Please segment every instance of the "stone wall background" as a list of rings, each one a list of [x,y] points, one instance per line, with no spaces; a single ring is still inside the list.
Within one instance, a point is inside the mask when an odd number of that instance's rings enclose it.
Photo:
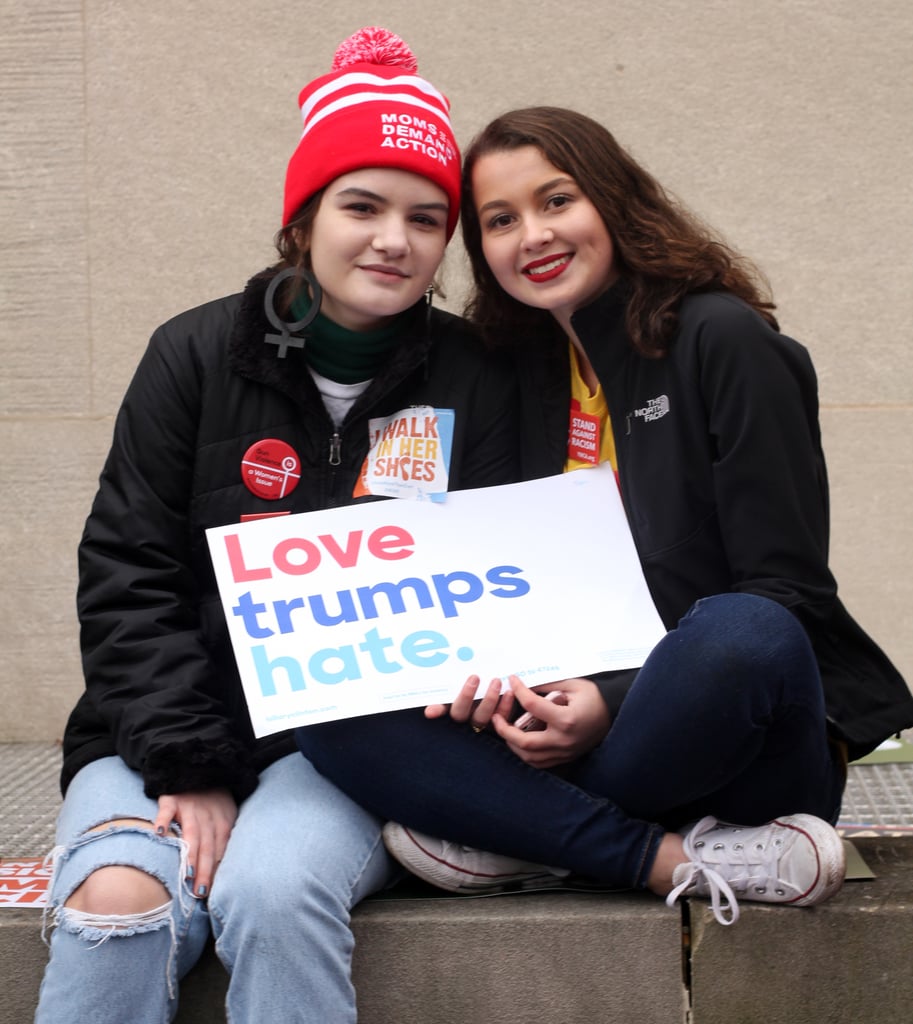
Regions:
[[[844,0],[738,0],[578,3],[387,0],[330,5],[212,0],[148,4],[94,0],[0,0],[0,339],[4,370],[0,383],[0,653],[0,741],[57,739],[81,685],[74,606],[75,550],[108,444],[116,407],[153,328],[170,315],[238,287],[272,258],[272,237],[280,219],[283,170],[300,132],[296,96],[304,82],[328,70],[336,44],[363,24],[388,26],[410,42],[423,74],[449,95],[461,144],[499,110],[535,103],[575,106],[603,121],[659,179],[762,266],[773,284],[783,329],[809,346],[819,374],[823,431],[832,484],[832,562],[846,603],[913,681],[913,606],[910,439],[913,428],[913,380],[905,354],[913,328],[913,75],[913,11],[905,0],[880,0],[864,6]],[[448,255],[449,305],[458,309],[466,280],[457,246]]]

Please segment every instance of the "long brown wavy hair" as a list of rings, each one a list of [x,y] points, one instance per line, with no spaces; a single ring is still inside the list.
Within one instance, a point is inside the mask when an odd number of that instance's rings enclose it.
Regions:
[[[536,337],[554,338],[561,333],[549,312],[518,303],[501,288],[484,259],[480,223],[476,212],[471,185],[474,164],[484,155],[533,145],[553,166],[572,177],[596,208],[611,235],[617,269],[628,290],[626,329],[636,350],[653,359],[665,355],[678,323],[678,312],[683,296],[695,292],[726,291],[749,303],[774,329],[778,327],[768,285],[756,267],[731,249],[705,225],[667,194],[661,185],[622,148],[608,130],[587,116],[564,108],[535,107],[508,112],[492,121],[473,141],[464,157],[461,206],[462,234],[472,267],[474,288],[465,312],[494,344],[510,343],[514,339]]]

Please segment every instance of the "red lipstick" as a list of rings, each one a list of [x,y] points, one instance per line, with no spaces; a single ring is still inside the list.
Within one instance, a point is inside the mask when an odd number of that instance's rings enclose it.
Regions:
[[[540,258],[525,265],[522,269],[522,273],[529,279],[536,282],[544,282],[549,281],[559,276],[567,269],[573,256],[573,253],[560,253]]]

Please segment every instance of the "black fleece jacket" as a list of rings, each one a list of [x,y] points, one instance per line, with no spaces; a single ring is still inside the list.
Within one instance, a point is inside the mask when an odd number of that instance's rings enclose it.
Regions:
[[[665,625],[670,629],[698,598],[731,591],[760,594],[787,606],[804,624],[819,658],[830,728],[836,738],[847,741],[851,756],[860,756],[897,730],[913,726],[913,699],[898,671],[845,610],[828,566],[829,515],[827,478],[819,431],[816,375],[805,347],[772,329],[756,312],[730,294],[693,294],[682,302],[679,326],[667,357],[648,359],[635,352],[624,328],[625,294],[618,286],[575,315],[572,324],[604,389],[615,437],[621,495],[649,588]],[[567,454],[569,368],[566,347],[530,344],[517,354],[523,410],[523,474],[527,479],[560,472]],[[611,711],[617,710],[635,672],[596,676]]]

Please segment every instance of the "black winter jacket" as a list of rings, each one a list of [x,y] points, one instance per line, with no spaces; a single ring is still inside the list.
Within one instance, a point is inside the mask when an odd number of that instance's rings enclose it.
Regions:
[[[515,383],[505,368],[484,354],[469,327],[457,317],[418,305],[408,317],[407,329],[387,365],[352,408],[337,433],[298,349],[281,359],[263,337],[276,331],[265,318],[264,299],[271,273],[254,277],[244,292],[178,315],[155,332],[125,397],[115,424],[113,442],[80,546],[78,603],[86,690],[71,714],[65,734],[62,789],[87,762],[115,753],[142,775],[148,796],[227,786],[240,800],[254,789],[258,771],[295,748],[289,733],[253,738],[205,540],[206,528],[238,522],[243,514],[286,510],[297,513],[348,504],[368,446],[368,418],[387,416],[415,404],[456,410],[449,481],[451,490],[510,482],[517,478]],[[267,438],[283,439],[300,455],[303,477],[285,500],[258,499],[242,482],[241,459],[251,443]]]
[[[698,598],[731,591],[755,593],[779,602],[794,612],[808,631],[821,669],[829,724],[835,737],[847,741],[851,756],[860,756],[894,732],[913,725],[913,698],[897,670],[845,610],[828,566],[829,517],[827,477],[820,439],[816,377],[806,348],[773,330],[758,314],[733,296],[719,293],[688,296],[681,307],[679,328],[666,358],[648,359],[636,353],[624,329],[625,293],[618,286],[573,316],[573,326],[604,389],[615,437],[622,499],[649,587],[665,626],[670,629]],[[569,367],[566,347],[526,346],[517,356],[523,407],[523,474],[526,479],[560,472],[565,460],[568,428]],[[616,711],[635,672],[597,677],[611,711]]]

